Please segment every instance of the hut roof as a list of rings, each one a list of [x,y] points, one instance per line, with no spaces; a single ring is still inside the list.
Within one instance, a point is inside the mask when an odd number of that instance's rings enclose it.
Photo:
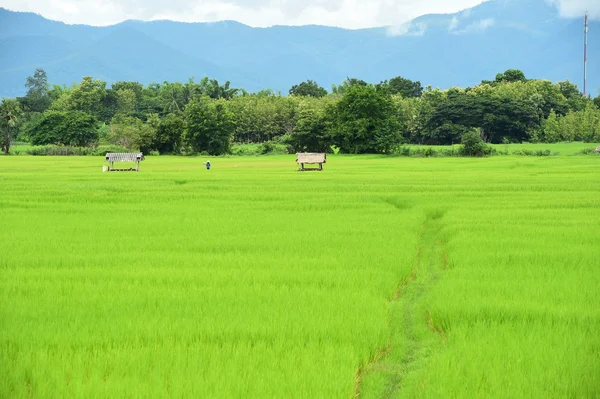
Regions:
[[[145,159],[142,152],[135,153],[106,153],[106,161],[113,162],[131,162],[142,161]]]

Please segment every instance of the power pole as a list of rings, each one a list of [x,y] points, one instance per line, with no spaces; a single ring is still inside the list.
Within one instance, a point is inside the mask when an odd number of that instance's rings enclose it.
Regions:
[[[585,97],[587,93],[587,48],[588,26],[588,13],[587,10],[585,14],[584,31],[584,78],[583,93]]]

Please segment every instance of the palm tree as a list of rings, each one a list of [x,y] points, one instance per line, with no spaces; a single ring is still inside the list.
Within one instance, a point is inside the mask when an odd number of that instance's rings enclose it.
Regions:
[[[9,99],[3,98],[2,102],[0,105],[0,135],[1,133],[0,142],[1,148],[5,155],[9,154],[11,142],[11,129],[15,128],[20,121],[22,114],[23,114],[19,103],[16,99]]]

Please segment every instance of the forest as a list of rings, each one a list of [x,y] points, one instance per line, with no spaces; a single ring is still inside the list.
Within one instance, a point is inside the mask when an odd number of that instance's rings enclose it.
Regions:
[[[522,71],[513,69],[500,73],[492,80],[484,80],[474,87],[440,90],[399,76],[376,84],[351,77],[327,90],[311,80],[299,83],[284,94],[267,89],[254,93],[206,77],[197,82],[192,77],[186,82],[167,82],[144,85],[131,81],[110,84],[88,76],[70,87],[50,84],[46,72],[39,68],[25,81],[26,93],[23,97],[4,99],[0,105],[0,138],[3,154],[11,154],[11,143],[18,141],[38,146],[49,145],[92,148],[101,145],[161,154],[230,154],[234,143],[260,143],[264,145],[282,145],[291,153],[302,151],[338,152],[349,154],[393,154],[404,144],[446,145],[464,142],[465,137],[477,136],[485,143],[548,143],[569,141],[600,142],[600,96],[593,99],[583,95],[575,84],[568,81],[554,82],[527,78]]]

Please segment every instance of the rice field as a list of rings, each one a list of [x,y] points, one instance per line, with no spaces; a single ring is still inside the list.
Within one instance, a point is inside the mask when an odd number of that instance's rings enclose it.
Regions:
[[[539,151],[550,151],[552,155],[565,155],[569,156],[574,155],[580,155],[583,150],[592,150],[599,146],[600,144],[595,143],[575,142],[563,142],[561,143],[555,143],[551,144],[547,143],[536,143],[488,144],[492,147],[501,155],[507,153],[512,155],[516,152],[523,151],[528,151],[532,152]],[[412,149],[420,149],[433,148],[434,150],[443,149],[452,149],[457,150],[463,147],[459,144],[454,145],[440,146],[416,145],[408,145]]]
[[[330,156],[323,172],[297,173],[293,155],[286,156],[213,158],[211,171],[204,170],[201,158],[147,157],[138,173],[102,173],[102,157],[0,157],[0,209],[2,253],[0,261],[0,397],[72,398],[158,397],[423,398],[600,398],[600,157],[494,157],[486,159],[443,158],[427,159],[368,156]]]

